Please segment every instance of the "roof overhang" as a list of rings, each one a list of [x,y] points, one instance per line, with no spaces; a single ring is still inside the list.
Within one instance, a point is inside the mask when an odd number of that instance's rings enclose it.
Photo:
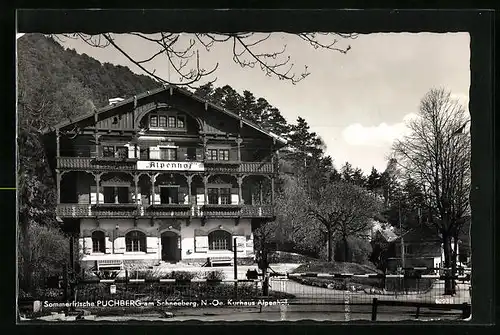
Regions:
[[[41,133],[46,134],[62,128],[94,117],[94,116],[128,104],[135,103],[141,99],[170,90],[171,95],[175,91],[176,91],[195,100],[205,104],[218,111],[226,114],[234,118],[239,120],[244,124],[255,129],[260,132],[268,136],[274,140],[280,143],[284,146],[288,143],[287,140],[271,132],[266,130],[259,126],[233,112],[226,109],[203,98],[198,96],[184,88],[173,85],[163,85],[162,87],[139,94],[125,100],[111,104],[94,111],[73,119],[70,118],[55,125],[55,126],[44,129]]]

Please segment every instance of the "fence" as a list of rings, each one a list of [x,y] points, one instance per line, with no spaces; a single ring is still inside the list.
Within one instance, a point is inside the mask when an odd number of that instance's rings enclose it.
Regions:
[[[270,278],[251,280],[228,280],[153,278],[141,278],[87,279],[79,282],[72,288],[72,297],[54,296],[38,299],[53,301],[68,301],[101,303],[96,309],[88,308],[97,313],[119,309],[124,305],[107,302],[126,301],[132,302],[133,306],[127,305],[127,312],[148,313],[152,310],[158,311],[166,308],[203,307],[203,303],[221,308],[212,304],[231,300],[246,301],[268,301],[285,300],[290,312],[302,314],[307,318],[307,313],[344,314],[344,320],[350,320],[352,315],[358,315],[367,320],[376,320],[378,315],[400,315],[409,312],[418,318],[426,311],[439,309],[441,314],[449,314],[456,318],[464,317],[470,313],[471,296],[470,275],[449,276],[433,274],[421,275],[409,274],[403,275],[381,274],[332,274],[312,273],[274,274]],[[446,280],[455,280],[455,295],[444,295]],[[410,286],[403,283],[410,279],[417,289],[406,289]],[[269,294],[263,298],[263,286],[268,285]],[[272,308],[265,307],[264,311],[273,312]],[[263,312],[261,304],[257,312]],[[235,308],[234,312],[244,311]]]

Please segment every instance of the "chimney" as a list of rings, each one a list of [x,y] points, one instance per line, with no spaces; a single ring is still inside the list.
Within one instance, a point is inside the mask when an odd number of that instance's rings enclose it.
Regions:
[[[123,98],[118,97],[116,98],[108,99],[109,103],[109,105],[112,105],[120,102],[124,100]]]

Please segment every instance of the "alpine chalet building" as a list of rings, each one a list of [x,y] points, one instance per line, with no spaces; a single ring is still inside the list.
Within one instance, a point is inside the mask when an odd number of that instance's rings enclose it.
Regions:
[[[204,263],[208,259],[233,259],[233,241],[235,237],[238,258],[254,258],[253,229],[274,218],[274,184],[277,173],[277,150],[286,145],[285,140],[240,117],[237,113],[215,105],[177,86],[165,86],[124,100],[118,99],[110,102],[109,106],[72,120],[64,121],[46,132],[47,152],[53,166],[57,187],[57,214],[66,230],[80,241],[80,263],[85,267],[124,264],[134,262],[157,264],[161,261],[172,262]]]

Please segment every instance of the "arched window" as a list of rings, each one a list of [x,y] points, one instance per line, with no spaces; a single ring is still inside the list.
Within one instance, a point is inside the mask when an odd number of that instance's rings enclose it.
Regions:
[[[146,235],[143,233],[139,231],[132,231],[128,233],[127,233],[125,237],[126,245],[126,251],[129,252],[146,252]]]
[[[92,234],[92,252],[95,253],[105,253],[105,236],[104,232],[100,231],[94,231]]]
[[[232,250],[232,238],[231,234],[223,230],[217,230],[208,234],[209,248],[209,250]]]

